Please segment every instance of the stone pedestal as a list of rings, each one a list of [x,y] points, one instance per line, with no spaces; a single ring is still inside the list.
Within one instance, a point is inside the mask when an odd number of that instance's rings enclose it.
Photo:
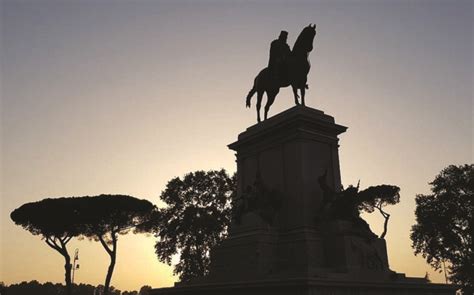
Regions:
[[[321,201],[322,193],[317,180],[327,169],[328,173],[328,184],[336,190],[340,190],[341,184],[338,151],[338,135],[344,132],[348,128],[335,124],[333,117],[326,115],[321,111],[301,106],[289,109],[260,124],[254,125],[238,136],[238,141],[229,145],[230,149],[236,151],[237,162],[238,194],[241,194],[246,187],[253,184],[258,172],[264,185],[268,188],[279,191],[283,198],[276,226],[283,230],[291,230],[303,227],[313,227],[315,215]]]
[[[222,278],[269,277],[308,276],[324,270],[324,241],[315,221],[322,197],[322,192],[317,180],[320,175],[327,171],[329,184],[337,190],[341,187],[338,154],[338,135],[347,129],[334,123],[334,119],[320,111],[304,107],[295,107],[260,124],[254,125],[238,136],[238,140],[228,146],[237,153],[237,195],[243,195],[248,187],[252,187],[258,178],[265,191],[272,191],[279,195],[279,203],[270,225],[254,212],[244,213],[240,224],[233,223],[230,228],[230,238],[212,252],[211,276]]]
[[[346,131],[346,127],[336,124],[333,118],[318,110],[300,106],[296,106],[248,129],[239,135],[237,141],[228,146],[237,153],[237,196],[241,196],[234,205],[237,213],[229,231],[229,237],[211,252],[211,267],[209,276],[184,284],[180,283],[174,288],[155,289],[151,294],[343,294],[436,294],[455,295],[455,288],[443,285],[429,284],[423,279],[408,278],[389,269],[386,245],[383,239],[369,239],[358,234],[351,222],[339,220],[320,220],[320,216],[323,193],[317,178],[326,173],[326,183],[335,191],[341,190],[338,150],[338,135]]]

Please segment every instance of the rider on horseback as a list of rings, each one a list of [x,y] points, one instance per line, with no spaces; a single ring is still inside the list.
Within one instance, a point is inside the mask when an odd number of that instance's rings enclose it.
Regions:
[[[257,101],[256,105],[257,113],[257,121],[261,122],[260,111],[263,95],[267,93],[267,102],[265,106],[265,112],[264,119],[267,119],[269,110],[281,88],[291,86],[293,90],[294,97],[296,105],[305,105],[305,91],[307,88],[307,78],[310,68],[310,64],[308,58],[309,54],[313,49],[313,41],[316,34],[316,25],[311,24],[304,28],[297,38],[291,51],[286,41],[288,33],[282,30],[279,38],[271,43],[269,65],[264,69],[255,77],[253,86],[248,93],[246,99],[246,106],[250,107],[251,103],[251,99],[254,94],[257,94]],[[301,95],[301,104],[299,100],[298,89]]]
[[[288,32],[284,31],[281,31],[279,38],[271,42],[270,55],[268,66],[269,71],[272,78],[280,83],[287,80],[287,70],[286,59],[290,56],[291,52],[289,45],[287,44],[287,40]]]

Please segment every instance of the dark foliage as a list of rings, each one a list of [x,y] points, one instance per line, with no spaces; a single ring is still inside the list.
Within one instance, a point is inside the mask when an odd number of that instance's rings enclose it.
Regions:
[[[141,295],[149,295],[149,293],[152,289],[152,287],[147,285],[143,286],[142,286],[138,294]]]
[[[25,204],[11,213],[12,220],[18,225],[20,225],[35,235],[41,235],[44,237],[71,237],[80,234],[80,231],[77,226],[78,218],[79,217],[73,200],[77,198],[60,198],[52,199],[48,198],[40,201]]]
[[[391,215],[386,212],[382,209],[387,205],[394,205],[400,202],[400,196],[399,194],[400,188],[396,186],[388,185],[379,185],[377,186],[373,186],[359,192],[359,197],[361,201],[359,208],[367,212],[372,213],[376,208],[384,218],[384,229],[379,238],[385,238],[388,228],[388,222]]]
[[[48,282],[42,284],[37,281],[31,281],[29,282],[22,282],[17,284],[13,284],[9,286],[0,285],[0,294],[3,295],[60,295],[64,294],[65,290],[65,286],[61,284],[55,284]],[[103,295],[104,286],[100,285],[96,287],[88,284],[72,284],[72,295]],[[122,292],[111,285],[109,294],[116,295],[146,295],[148,294],[135,291],[126,291]],[[152,288],[148,286],[143,286],[142,289],[146,291]]]
[[[224,237],[231,218],[230,209],[231,196],[235,186],[235,177],[229,177],[225,170],[212,170],[207,172],[203,171],[197,171],[185,175],[183,179],[178,177],[170,180],[159,198],[168,205],[165,209],[161,209],[155,223],[155,229],[158,240],[155,246],[156,253],[160,261],[170,264],[172,256],[178,253],[180,254],[179,261],[174,270],[175,274],[179,274],[181,281],[188,281],[192,278],[202,276],[208,273],[209,263],[209,252],[211,248],[219,243]]]
[[[62,294],[66,291],[64,285],[60,284],[54,284],[49,282],[42,284],[35,280],[28,282],[22,282],[18,284],[13,284],[6,287],[4,293],[0,293],[3,295],[5,294],[10,295],[24,295],[35,294],[54,295],[58,295]]]
[[[474,247],[473,243],[474,227],[474,164],[460,166],[451,165],[440,172],[431,184],[432,193],[428,195],[417,195],[416,200],[417,207],[415,213],[417,222],[412,228],[411,237],[415,254],[421,254],[431,266],[437,270],[441,269],[443,262],[447,263],[451,282],[462,285],[463,294],[474,294]]]

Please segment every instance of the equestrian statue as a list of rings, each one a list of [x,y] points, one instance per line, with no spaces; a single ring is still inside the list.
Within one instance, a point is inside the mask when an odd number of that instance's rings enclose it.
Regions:
[[[251,107],[251,98],[257,92],[257,101],[256,105],[257,111],[257,120],[261,123],[260,111],[263,95],[266,91],[267,97],[267,102],[264,109],[264,119],[267,119],[268,112],[275,99],[281,87],[287,87],[291,85],[293,92],[296,106],[300,104],[299,100],[298,89],[300,90],[301,98],[301,104],[305,106],[305,91],[308,87],[307,82],[307,78],[310,68],[310,64],[308,57],[313,48],[313,41],[316,34],[316,25],[310,24],[302,30],[295,43],[291,51],[286,41],[288,34],[286,31],[281,31],[279,38],[275,40],[271,43],[269,63],[267,68],[262,69],[254,80],[254,85],[247,95],[246,102],[247,107]]]

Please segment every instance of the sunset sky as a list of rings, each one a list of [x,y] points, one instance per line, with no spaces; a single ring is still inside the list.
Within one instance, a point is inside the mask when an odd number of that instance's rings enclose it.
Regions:
[[[335,117],[336,123],[350,127],[340,138],[340,162],[343,185],[356,184],[360,179],[362,188],[383,183],[401,186],[401,203],[386,209],[391,215],[387,239],[390,267],[411,276],[424,276],[427,271],[434,282],[444,282],[444,276],[433,271],[420,256],[414,256],[409,237],[410,229],[414,223],[415,195],[429,193],[429,182],[446,165],[473,163],[473,1],[370,1],[354,0],[332,1],[184,1],[94,0],[59,1],[39,0],[2,0],[0,50],[1,128],[0,280],[8,284],[27,280],[64,282],[63,258],[42,241],[12,222],[10,212],[25,203],[49,197],[93,195],[104,193],[119,193],[147,199],[160,206],[159,196],[170,178],[192,171],[224,168],[233,174],[236,168],[234,154],[225,146],[237,139],[238,134],[257,121],[255,110],[245,109],[245,97],[257,72],[267,65],[270,42],[284,29],[289,32],[290,47],[302,29],[310,23],[318,24],[311,60],[306,103]],[[171,286],[175,280],[171,267],[158,262],[154,250],[155,237],[130,234],[119,239],[118,260],[112,284],[122,290],[139,289],[142,285]],[[70,252],[80,248],[80,269],[76,274],[76,282],[103,284],[109,258],[99,243],[76,239],[69,243]],[[283,89],[269,113],[273,115],[293,106],[291,90]],[[366,218],[375,232],[381,233],[382,218],[375,214]]]

